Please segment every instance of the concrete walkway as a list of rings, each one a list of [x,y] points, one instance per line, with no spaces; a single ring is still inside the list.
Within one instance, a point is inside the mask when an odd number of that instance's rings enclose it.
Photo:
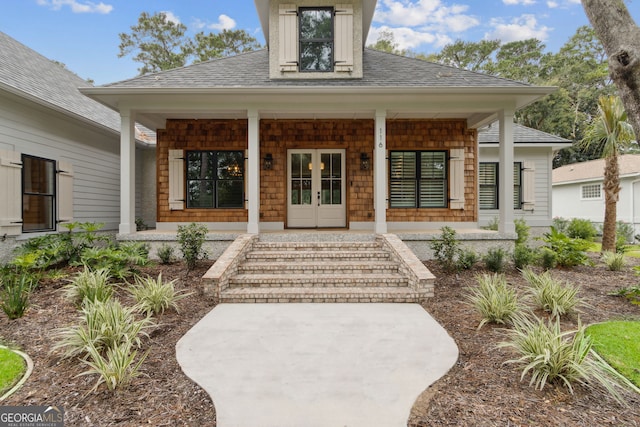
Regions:
[[[216,408],[218,427],[358,427],[381,427],[406,426],[412,405],[420,393],[447,372],[457,360],[458,350],[453,338],[418,304],[220,304],[191,329],[177,344],[177,359],[185,373],[210,394]]]

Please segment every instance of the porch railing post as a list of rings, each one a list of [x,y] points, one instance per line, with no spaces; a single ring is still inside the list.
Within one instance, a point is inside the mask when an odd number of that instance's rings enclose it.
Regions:
[[[375,232],[379,234],[387,233],[386,206],[387,208],[387,173],[386,150],[386,110],[378,109],[375,114],[374,159],[374,199],[375,221]]]
[[[513,134],[514,130],[514,109],[506,109],[499,112],[499,139],[500,141],[499,148],[499,220],[498,231],[502,233],[515,233],[514,214],[514,138]]]

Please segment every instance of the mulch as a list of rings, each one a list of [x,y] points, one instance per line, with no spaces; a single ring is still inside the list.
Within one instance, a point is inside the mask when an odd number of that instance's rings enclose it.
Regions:
[[[142,376],[137,378],[128,386],[115,392],[107,391],[104,385],[92,392],[96,377],[77,375],[87,368],[77,360],[63,359],[53,350],[56,329],[74,324],[78,315],[76,308],[63,297],[61,290],[64,280],[49,281],[33,293],[29,310],[23,318],[11,321],[1,312],[0,317],[0,338],[28,353],[34,361],[35,369],[26,384],[2,405],[57,405],[65,408],[67,426],[216,426],[215,405],[205,392],[182,373],[175,356],[175,344],[192,326],[215,306],[216,302],[200,294],[202,276],[212,262],[203,261],[189,275],[181,263],[145,267],[142,272],[154,276],[161,272],[165,280],[176,280],[176,288],[193,294],[179,301],[180,313],[166,312],[157,318],[158,324],[144,341],[142,350],[150,353],[141,368]],[[529,378],[520,381],[520,371],[513,365],[503,364],[516,356],[508,349],[495,347],[504,339],[504,327],[490,325],[477,329],[480,318],[464,301],[465,289],[475,284],[476,275],[483,272],[480,267],[454,275],[443,274],[433,262],[426,262],[437,278],[435,296],[422,305],[444,327],[459,345],[459,360],[449,373],[419,396],[409,417],[408,426],[528,426],[551,425],[576,426],[640,426],[640,396],[628,395],[629,407],[620,406],[609,395],[577,385],[572,394],[564,387],[548,386],[541,391],[529,386]],[[585,324],[612,319],[640,319],[640,307],[609,294],[619,288],[638,284],[639,279],[630,266],[621,272],[610,272],[600,263],[593,267],[579,267],[567,270],[553,270],[553,275],[580,286],[580,294],[589,304],[579,316]],[[509,283],[518,288],[524,288],[524,282],[516,270],[506,272]],[[564,321],[563,326],[570,329],[577,325],[577,316]],[[126,305],[132,301],[121,291],[118,296]]]

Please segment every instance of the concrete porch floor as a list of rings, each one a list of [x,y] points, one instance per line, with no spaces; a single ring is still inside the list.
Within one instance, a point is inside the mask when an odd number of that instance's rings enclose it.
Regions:
[[[344,426],[382,427],[405,426],[414,402],[420,393],[447,372],[457,360],[458,350],[453,338],[418,304],[220,304],[191,329],[176,345],[177,358],[184,372],[210,394],[215,405],[218,427],[254,426],[267,427],[303,426],[307,427]]]

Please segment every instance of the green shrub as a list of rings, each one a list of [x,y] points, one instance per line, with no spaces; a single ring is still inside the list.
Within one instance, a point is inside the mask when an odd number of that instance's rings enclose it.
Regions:
[[[469,288],[466,297],[467,301],[480,313],[482,319],[478,327],[479,330],[484,324],[489,323],[508,324],[516,313],[521,310],[521,304],[519,303],[516,291],[508,286],[504,275],[495,274],[491,275],[486,274],[477,277],[478,286],[473,288]]]
[[[80,256],[80,261],[74,264],[88,266],[94,269],[107,269],[111,276],[122,279],[133,275],[133,266],[148,264],[148,245],[140,242],[124,242],[117,245],[113,245],[100,247],[88,247],[83,250]]]
[[[172,308],[179,312],[177,301],[189,295],[176,292],[174,285],[176,281],[175,279],[171,281],[162,283],[162,274],[159,274],[157,279],[148,276],[146,277],[135,276],[135,283],[128,289],[137,303],[136,308],[143,313],[150,315],[162,313],[168,308]]]
[[[553,227],[559,232],[566,234],[568,225],[569,224],[569,220],[561,217],[554,217],[553,220]]]
[[[585,304],[578,296],[578,288],[568,283],[564,283],[552,277],[548,270],[538,275],[529,269],[523,269],[522,274],[523,278],[530,284],[529,292],[536,307],[550,313],[552,317],[558,317],[579,311],[578,307]]]
[[[83,363],[89,366],[89,370],[83,372],[79,375],[87,375],[98,374],[98,379],[93,388],[94,392],[102,383],[106,384],[108,390],[114,391],[129,384],[136,377],[140,374],[139,369],[148,354],[148,350],[136,362],[137,352],[134,348],[134,343],[130,341],[124,341],[112,347],[107,348],[104,356],[92,345],[87,346],[88,359],[83,359]]]
[[[518,355],[517,359],[512,359],[505,362],[522,366],[521,380],[531,374],[530,384],[536,388],[542,390],[546,384],[559,384],[565,386],[573,395],[573,385],[578,383],[590,388],[601,386],[620,402],[624,402],[623,398],[618,389],[632,387],[629,382],[612,368],[592,350],[592,340],[585,332],[585,327],[579,322],[577,330],[562,333],[559,319],[550,320],[548,324],[539,319],[532,319],[526,316],[520,315],[513,318],[513,329],[507,331],[508,341],[502,342],[499,346],[514,349]]]
[[[514,266],[518,269],[522,269],[532,264],[535,260],[536,256],[536,252],[525,244],[516,244],[514,250],[513,256],[513,260]]]
[[[84,301],[94,302],[99,301],[104,302],[111,298],[114,292],[112,285],[109,282],[111,278],[108,269],[104,268],[93,271],[86,266],[83,270],[75,274],[68,284],[64,288],[66,297],[73,301],[76,305],[81,306]]]
[[[618,252],[616,253],[608,251],[602,252],[602,258],[605,263],[609,271],[618,271],[622,270],[626,263],[625,257],[623,253]]]
[[[521,244],[526,244],[529,238],[530,232],[530,228],[527,224],[525,219],[520,218],[514,220],[515,230],[517,234],[516,245]]]
[[[157,250],[157,255],[160,260],[161,264],[169,264],[173,262],[174,258],[174,247],[164,242]]]
[[[441,228],[442,233],[440,239],[434,240],[430,243],[430,247],[438,264],[442,267],[445,272],[453,272],[458,271],[459,266],[458,261],[461,251],[459,242],[456,236],[456,231],[450,227],[446,226]]]
[[[571,238],[564,234],[558,231],[552,226],[550,232],[545,234],[542,239],[545,243],[546,248],[554,252],[556,256],[556,262],[558,266],[565,267],[570,267],[589,264],[589,260],[586,251],[590,247],[590,243],[584,240]]]
[[[487,252],[483,258],[486,268],[490,271],[497,273],[503,272],[505,268],[507,253],[504,249],[500,248],[490,248]]]
[[[640,305],[640,287],[636,286],[632,286],[628,287],[624,287],[610,294],[617,296],[622,296],[628,299],[632,304],[636,305]]]
[[[79,324],[58,330],[56,335],[57,341],[53,348],[63,350],[63,357],[74,357],[79,356],[84,358],[88,357],[88,350],[91,346],[101,354],[105,353],[108,348],[114,348],[126,342],[130,342],[139,347],[141,343],[141,335],[147,335],[146,330],[154,325],[150,318],[136,319],[135,309],[123,306],[117,299],[110,299],[104,302],[98,301],[91,302],[85,301],[79,320]]]
[[[181,225],[178,226],[177,236],[177,240],[181,248],[182,254],[187,266],[188,271],[196,267],[197,261],[206,257],[206,252],[204,252],[202,248],[207,234],[207,228],[205,225],[196,223],[191,223],[185,226]]]
[[[499,227],[499,218],[497,217],[493,217],[489,223],[485,226],[481,227],[483,229],[495,231],[497,231]]]
[[[567,227],[566,234],[570,237],[574,239],[581,239],[589,241],[593,241],[598,233],[598,231],[591,221],[584,219],[576,218],[572,218]]]
[[[538,259],[540,266],[547,270],[555,268],[557,265],[557,255],[554,251],[547,247],[542,247],[539,252],[539,256]]]
[[[457,264],[457,268],[460,270],[469,270],[478,262],[479,258],[477,253],[473,249],[469,248],[464,248],[460,250],[458,259]]]
[[[5,276],[0,284],[3,288],[0,292],[0,306],[11,321],[22,317],[25,313],[29,306],[29,299],[31,290],[34,285],[32,282],[33,278],[28,274],[22,274],[11,276]]]

